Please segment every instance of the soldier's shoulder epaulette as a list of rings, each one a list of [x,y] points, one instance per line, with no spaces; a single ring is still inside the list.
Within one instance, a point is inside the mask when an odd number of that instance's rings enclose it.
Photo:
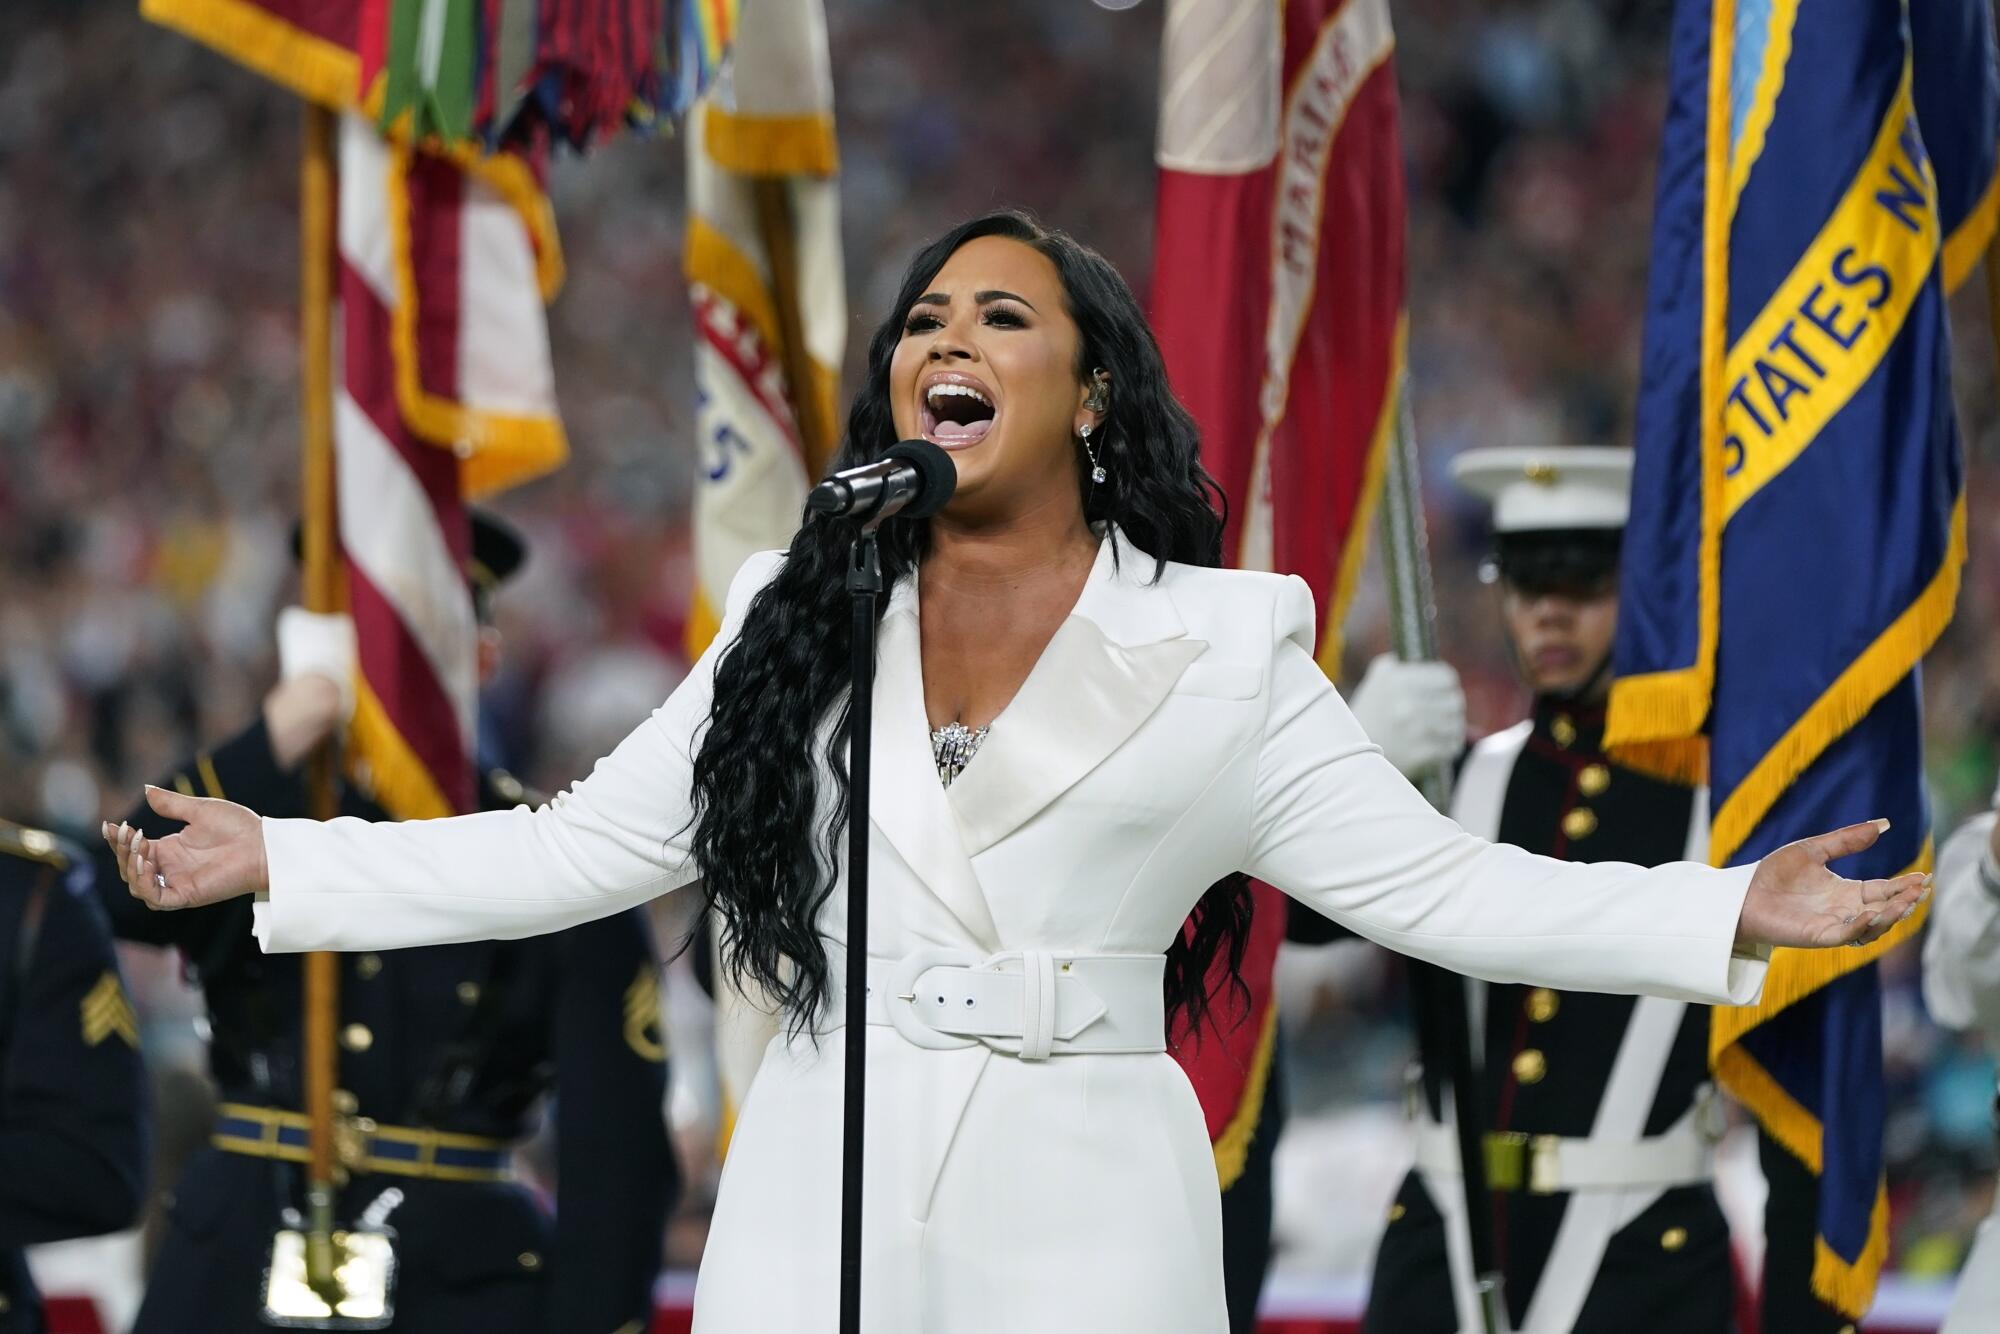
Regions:
[[[66,871],[80,858],[80,852],[67,841],[52,833],[0,819],[0,855],[34,862]]]
[[[484,784],[489,808],[508,809],[520,805],[538,806],[546,803],[546,795],[529,788],[506,769],[493,768],[486,771]]]

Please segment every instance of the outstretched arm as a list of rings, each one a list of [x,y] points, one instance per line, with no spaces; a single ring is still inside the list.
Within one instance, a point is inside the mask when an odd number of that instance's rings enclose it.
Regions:
[[[1860,825],[1780,849],[1757,865],[1720,871],[1684,862],[1651,869],[1615,863],[1568,864],[1475,838],[1432,809],[1379,754],[1297,640],[1310,636],[1311,604],[1302,584],[1281,600],[1271,695],[1243,869],[1282,888],[1316,910],[1391,948],[1473,976],[1581,990],[1655,994],[1707,1003],[1746,1002],[1761,988],[1762,966],[1753,956],[1763,945],[1824,946],[1867,941],[1887,930],[1926,893],[1922,876],[1856,883],[1832,874],[1825,863],[1872,845],[1882,826]]]
[[[106,829],[130,891],[153,907],[174,910],[257,892],[257,934],[267,951],[368,950],[482,939],[507,939],[557,930],[610,915],[692,880],[690,782],[694,740],[709,711],[715,660],[727,646],[750,598],[776,568],[778,557],[765,555],[748,563],[731,592],[729,621],[680,688],[584,779],[543,807],[392,824],[355,820],[262,820],[238,805],[149,788],[147,800],[162,815],[187,822],[182,832],[156,841],[122,826]]]

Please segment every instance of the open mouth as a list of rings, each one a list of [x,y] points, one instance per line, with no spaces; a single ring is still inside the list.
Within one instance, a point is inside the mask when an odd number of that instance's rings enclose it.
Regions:
[[[963,448],[978,442],[991,430],[998,412],[989,390],[966,377],[953,376],[936,379],[924,388],[922,418],[923,435],[926,439],[945,448]]]

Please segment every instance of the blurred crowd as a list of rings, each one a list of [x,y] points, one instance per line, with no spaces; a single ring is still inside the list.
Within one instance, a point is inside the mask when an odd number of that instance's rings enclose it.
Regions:
[[[138,17],[130,1],[9,0],[0,13],[0,813],[80,832],[125,809],[143,779],[247,721],[273,676],[272,616],[292,593],[288,536],[297,496],[298,106],[274,87]],[[1617,0],[1400,0],[1395,6],[1410,198],[1412,378],[1447,655],[1464,673],[1477,731],[1509,723],[1522,705],[1477,568],[1482,517],[1447,481],[1448,458],[1471,445],[1628,442],[1637,376],[1668,5]],[[534,544],[527,572],[497,603],[509,661],[483,708],[490,756],[545,790],[575,778],[678,680],[690,573],[685,515],[693,468],[689,322],[680,270],[682,147],[672,139],[630,139],[556,168],[552,184],[571,277],[551,316],[558,387],[574,456],[565,470],[499,501]],[[831,3],[850,304],[849,376],[913,246],[963,215],[997,204],[1023,204],[1104,250],[1143,293],[1151,254],[1158,2],[1113,11],[1081,0],[918,6],[907,0]],[[1949,1273],[1992,1186],[1991,1061],[1925,1019],[1908,949],[1884,963],[1895,1268]],[[1972,558],[1956,622],[1927,667],[1928,755],[1940,831],[1989,799],[2000,732],[2000,659],[1987,652],[2000,612],[2000,409],[1984,293],[1973,282],[1953,309],[1957,394],[1970,462]],[[1394,963],[1358,945],[1286,962],[1295,1141],[1392,1133],[1408,1044]],[[199,1023],[170,961],[133,959],[152,1049],[173,1069],[198,1067]],[[674,985],[678,1120],[690,1160],[712,1158],[698,991]],[[1375,1217],[1362,1217],[1353,1245],[1312,1232],[1309,1154],[1280,1193],[1293,1262],[1364,1265]],[[1367,578],[1352,617],[1351,672],[1387,640],[1379,579]],[[701,1172],[669,1252],[684,1264],[700,1243]]]

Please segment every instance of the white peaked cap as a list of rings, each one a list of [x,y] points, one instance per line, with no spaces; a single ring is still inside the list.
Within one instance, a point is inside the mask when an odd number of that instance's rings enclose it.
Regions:
[[[1452,476],[1465,488],[1493,505],[1493,529],[1497,533],[1579,529],[1622,529],[1627,523],[1634,453],[1628,448],[1600,446],[1557,446],[1544,448],[1503,447],[1464,451],[1451,461]]]

